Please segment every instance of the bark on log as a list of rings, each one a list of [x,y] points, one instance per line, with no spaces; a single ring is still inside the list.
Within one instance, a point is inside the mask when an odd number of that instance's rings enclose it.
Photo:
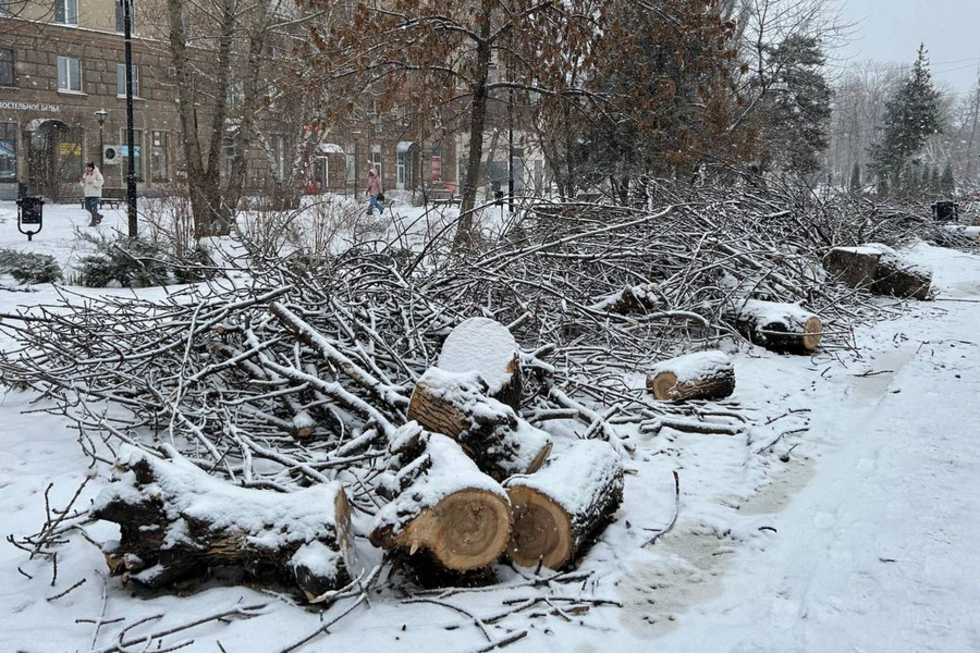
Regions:
[[[445,570],[461,573],[486,567],[503,553],[510,535],[511,517],[508,495],[499,484],[479,470],[457,443],[444,435],[426,432],[414,421],[400,428],[391,446],[393,458],[382,484],[394,498],[376,516],[369,538],[373,545],[386,549],[399,549],[412,556],[422,553]]]
[[[513,533],[508,546],[508,555],[515,563],[534,568],[539,564],[554,570],[566,568],[575,563],[611,520],[622,500],[624,472],[621,460],[609,442],[594,441],[580,441],[536,474],[514,478],[505,483],[514,513]]]
[[[932,281],[932,274],[930,270],[905,259],[892,249],[879,245],[882,251],[872,289],[877,294],[922,300],[928,299]]]
[[[493,320],[478,317],[466,320],[455,327],[443,344],[437,366],[445,371],[457,373],[477,372],[487,385],[487,392],[493,398],[509,406],[519,415],[520,410],[522,387],[522,374],[520,366],[520,351],[513,336],[505,326]]]
[[[657,399],[663,401],[683,401],[693,399],[720,399],[731,395],[735,387],[735,377],[734,368],[731,358],[720,350],[688,354],[657,364],[653,369],[647,379],[647,386]]]
[[[287,494],[238,487],[209,475],[172,451],[170,462],[140,450],[126,446],[117,457],[115,480],[97,496],[93,506],[93,517],[120,524],[121,540],[103,551],[111,571],[150,589],[166,586],[180,580],[207,575],[212,566],[233,566],[243,568],[254,577],[296,582],[310,602],[318,602],[323,594],[349,584],[350,508],[345,492],[339,482],[315,486]]]
[[[644,285],[628,286],[619,292],[604,298],[591,307],[594,309],[623,315],[642,314],[661,310],[663,303],[658,284],[646,284]]]
[[[468,455],[474,460],[481,471],[500,481],[516,474],[532,473],[543,465],[551,449],[551,441],[548,435],[517,416],[510,407],[488,396],[486,385],[478,373],[450,373],[437,368],[431,368],[418,380],[409,405],[408,419],[416,421],[426,429],[449,436],[461,444]]]
[[[758,300],[747,300],[732,317],[736,326],[743,335],[753,343],[779,353],[810,354],[817,348],[822,337],[822,323],[818,317],[796,304],[770,302]]]
[[[881,254],[880,250],[870,247],[839,247],[831,250],[824,259],[823,264],[826,270],[837,277],[840,281],[852,288],[869,288],[874,284]]]

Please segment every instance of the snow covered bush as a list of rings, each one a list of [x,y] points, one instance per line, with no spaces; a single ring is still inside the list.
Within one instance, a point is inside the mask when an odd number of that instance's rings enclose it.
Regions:
[[[10,275],[21,284],[53,283],[62,280],[62,270],[52,255],[33,253],[23,253],[8,249],[0,249],[0,273]]]

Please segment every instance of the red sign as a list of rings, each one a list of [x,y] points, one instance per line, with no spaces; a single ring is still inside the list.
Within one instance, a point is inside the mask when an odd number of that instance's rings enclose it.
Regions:
[[[432,156],[431,162],[432,180],[437,182],[441,180],[441,156]]]

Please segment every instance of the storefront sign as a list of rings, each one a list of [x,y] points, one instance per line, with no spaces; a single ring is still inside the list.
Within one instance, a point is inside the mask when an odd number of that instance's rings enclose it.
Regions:
[[[28,111],[49,112],[56,113],[61,111],[61,106],[35,103],[12,101],[0,101],[0,109],[23,111]]]

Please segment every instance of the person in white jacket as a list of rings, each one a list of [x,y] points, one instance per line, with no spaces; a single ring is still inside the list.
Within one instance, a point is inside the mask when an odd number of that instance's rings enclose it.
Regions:
[[[85,171],[79,182],[83,189],[85,208],[90,214],[91,218],[89,226],[96,226],[101,222],[104,216],[99,211],[100,200],[104,183],[104,177],[93,162],[88,162],[85,167]]]

